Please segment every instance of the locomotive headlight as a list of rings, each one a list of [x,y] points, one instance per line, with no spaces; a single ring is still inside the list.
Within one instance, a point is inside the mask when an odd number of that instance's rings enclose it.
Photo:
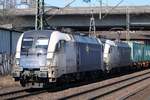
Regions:
[[[41,68],[40,66],[40,71],[48,71],[48,67],[46,67],[42,66]]]
[[[13,70],[18,71],[23,71],[23,68],[21,67],[17,67]]]
[[[46,66],[49,66],[51,64],[51,60],[47,59],[46,64]]]
[[[16,61],[16,65],[19,65],[20,63],[19,59],[17,57]]]

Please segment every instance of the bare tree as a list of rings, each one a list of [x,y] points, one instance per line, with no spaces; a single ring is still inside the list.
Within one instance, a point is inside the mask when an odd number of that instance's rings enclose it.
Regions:
[[[31,8],[36,6],[36,0],[21,0],[21,4],[25,4],[29,5],[30,9]]]
[[[5,10],[6,9],[15,8],[16,4],[16,0],[0,0],[3,1],[3,5],[5,6],[3,6]]]

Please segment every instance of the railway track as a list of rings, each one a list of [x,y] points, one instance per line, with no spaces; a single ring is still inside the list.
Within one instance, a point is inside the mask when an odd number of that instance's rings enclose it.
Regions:
[[[143,71],[137,74],[126,75],[127,77],[120,78],[120,80],[118,77],[119,80],[112,82],[110,80],[110,83],[102,84],[104,83],[99,83],[99,86],[97,83],[97,86],[93,86],[93,89],[92,87],[91,89],[89,85],[89,89],[88,89],[84,91],[81,90],[81,92],[75,93],[71,95],[69,95],[65,97],[59,98],[60,100],[73,99],[86,99],[84,100],[88,99],[93,100],[102,98],[100,99],[110,99],[112,100],[112,98],[116,99],[117,98],[124,99],[130,96],[129,94],[131,93],[133,94],[138,91],[140,91],[143,87],[146,87],[149,83],[150,85],[150,82],[148,82],[150,78],[150,70],[146,70],[148,71]],[[130,91],[134,85],[138,84],[139,85],[144,83],[147,82],[144,86],[140,88],[138,86],[138,89],[133,91]],[[125,90],[124,91],[124,92],[121,91]]]
[[[37,99],[39,97],[48,100],[58,99],[61,100],[71,99],[84,100],[91,99],[89,100],[101,99],[106,100],[104,99],[110,100],[108,99],[114,100],[115,98],[115,100],[119,98],[119,99],[124,100],[129,97],[145,88],[149,85],[150,85],[150,69],[122,76],[120,76],[115,78],[109,79],[103,81],[81,85],[73,87],[65,88],[63,89],[62,87],[64,86],[59,86],[55,88],[62,88],[60,89],[56,89],[56,92],[55,89],[51,91],[51,89],[34,89],[30,88],[20,89],[14,89],[14,91],[7,92],[1,93],[0,91],[0,99],[3,100],[22,99],[31,99],[29,98],[35,99],[33,98]],[[145,83],[147,84],[144,84]]]
[[[19,88],[15,89],[14,91],[4,92],[6,93],[0,93],[0,100],[10,100],[19,99],[31,96],[36,95],[41,93],[46,92],[46,90],[38,89],[29,88],[21,89],[17,89]]]

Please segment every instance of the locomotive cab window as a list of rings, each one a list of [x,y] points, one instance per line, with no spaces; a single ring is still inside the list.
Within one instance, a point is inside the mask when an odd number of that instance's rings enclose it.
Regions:
[[[36,48],[40,48],[47,49],[48,48],[48,44],[49,40],[48,42],[49,39],[44,37],[40,37],[39,39],[38,37],[36,44]]]
[[[32,47],[33,43],[33,38],[31,37],[27,37],[22,40],[22,45],[21,49],[22,53],[25,52],[23,53],[28,52],[28,49]]]
[[[108,54],[109,52],[109,55],[112,51],[112,46],[110,46]]]
[[[22,40],[21,54],[24,55],[39,55],[37,56],[41,55],[45,55],[47,52],[48,45],[49,39],[50,38],[44,37],[38,37],[37,39],[32,37],[24,37],[23,42]]]
[[[66,41],[64,40],[60,40],[56,45],[56,51],[58,51],[65,46]]]
[[[27,37],[29,38],[24,38],[22,44],[23,46],[21,47],[31,47],[33,43],[33,38],[31,37]]]
[[[36,50],[37,48],[36,52],[38,56],[41,55],[46,55],[47,54],[47,50],[49,41],[49,39],[45,37],[39,37],[37,40],[35,46],[36,44]]]

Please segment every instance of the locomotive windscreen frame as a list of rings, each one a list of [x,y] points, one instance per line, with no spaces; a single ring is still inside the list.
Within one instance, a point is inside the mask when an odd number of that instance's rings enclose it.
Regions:
[[[30,31],[25,33],[24,34],[23,38],[22,40],[20,60],[20,64],[23,68],[32,69],[36,69],[34,68],[38,69],[36,68],[41,69],[39,68],[46,65],[46,61],[47,49],[49,44],[51,33],[50,31],[46,32],[48,31]]]

